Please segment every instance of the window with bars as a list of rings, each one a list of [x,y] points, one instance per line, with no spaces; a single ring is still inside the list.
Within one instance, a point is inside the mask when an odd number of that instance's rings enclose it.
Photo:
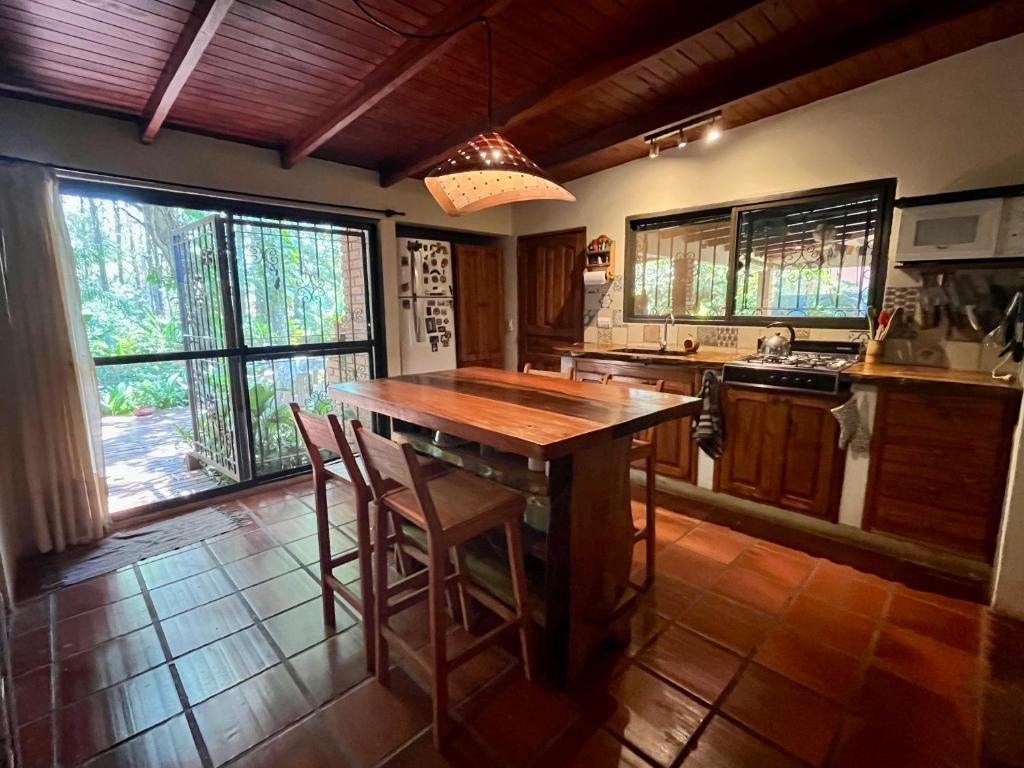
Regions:
[[[783,317],[803,325],[851,325],[865,321],[868,306],[879,302],[884,276],[884,260],[895,182],[886,180],[762,202],[667,216],[633,219],[629,221],[631,241],[627,256],[625,314],[628,320],[641,322],[673,314],[678,318],[698,320],[728,320],[739,324]]]
[[[336,412],[347,428],[354,417],[370,423],[372,414],[331,401],[328,388],[336,383],[373,378],[385,369],[381,315],[375,311],[376,261],[370,258],[375,231],[371,222],[318,212],[114,185],[67,180],[62,183],[64,216],[74,252],[84,323],[97,370],[109,506],[114,512],[157,507],[188,495],[213,494],[223,487],[277,477],[308,465],[308,457],[295,428],[289,402],[318,413]]]

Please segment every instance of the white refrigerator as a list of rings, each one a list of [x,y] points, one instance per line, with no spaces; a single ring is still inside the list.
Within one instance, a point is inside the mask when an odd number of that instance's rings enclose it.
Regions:
[[[452,246],[449,242],[412,238],[398,238],[399,273],[400,338],[402,373],[407,374],[451,369],[456,367],[456,352],[453,291]]]

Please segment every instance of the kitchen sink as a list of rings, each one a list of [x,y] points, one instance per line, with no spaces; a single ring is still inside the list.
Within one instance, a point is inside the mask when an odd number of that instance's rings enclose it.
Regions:
[[[636,347],[627,347],[608,350],[613,353],[640,355],[653,355],[676,356],[681,357],[688,356],[695,353],[687,351],[667,349],[663,351],[657,349]]]

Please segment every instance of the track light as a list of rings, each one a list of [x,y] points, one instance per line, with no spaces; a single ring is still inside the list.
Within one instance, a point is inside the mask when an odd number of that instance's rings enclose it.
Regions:
[[[649,159],[654,159],[658,157],[660,150],[659,146],[656,141],[651,141],[648,156]]]
[[[706,113],[681,121],[649,134],[643,137],[646,142],[653,146],[660,140],[674,138],[674,148],[681,148],[687,146],[686,131],[707,125],[704,136],[712,141],[719,137],[722,129],[720,123],[721,111]],[[656,148],[648,154],[652,158],[657,156]]]

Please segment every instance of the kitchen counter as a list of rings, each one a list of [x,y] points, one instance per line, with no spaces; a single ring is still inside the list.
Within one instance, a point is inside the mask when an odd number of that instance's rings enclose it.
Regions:
[[[695,353],[687,355],[671,355],[661,354],[655,344],[618,344],[577,343],[568,345],[554,346],[555,351],[574,357],[584,357],[641,362],[648,361],[660,364],[671,364],[687,366],[714,367],[735,360],[748,354],[734,349],[716,348],[701,348]],[[644,352],[625,353],[616,351],[625,347],[636,348],[645,348]],[[670,350],[679,350],[670,346]],[[648,346],[650,351],[645,351]]]
[[[940,385],[967,387],[976,387],[1013,392],[1020,392],[1022,386],[1016,381],[1008,382],[991,378],[989,371],[957,370],[925,366],[915,366],[861,362],[847,369],[842,373],[842,377],[858,382],[873,382],[878,383]]]

